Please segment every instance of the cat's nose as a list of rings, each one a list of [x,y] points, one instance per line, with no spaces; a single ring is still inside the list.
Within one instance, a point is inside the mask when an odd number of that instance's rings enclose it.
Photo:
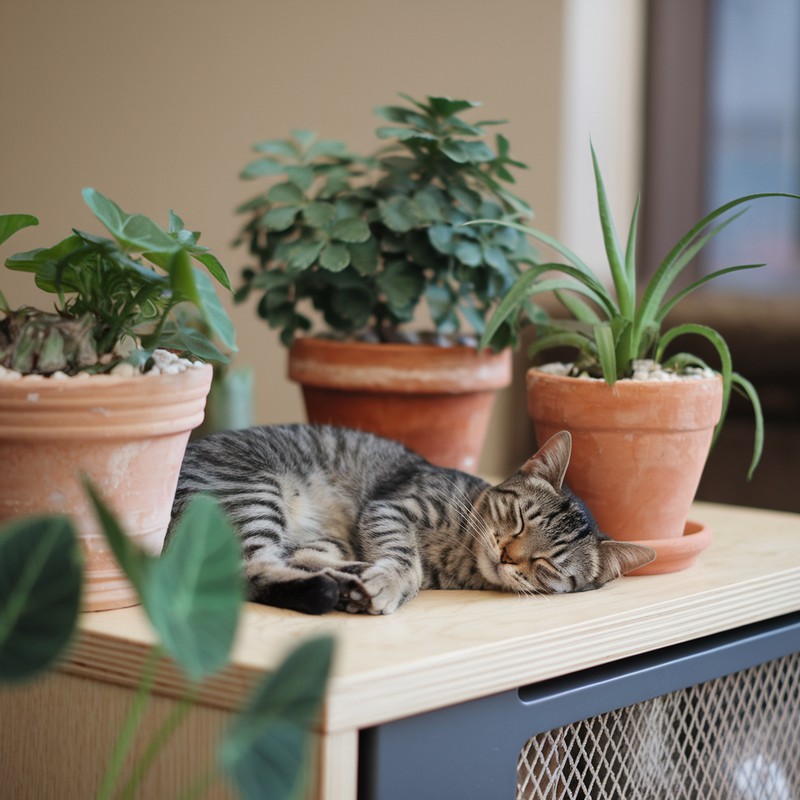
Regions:
[[[501,551],[501,563],[506,564],[514,564],[516,563],[509,553],[505,546]]]

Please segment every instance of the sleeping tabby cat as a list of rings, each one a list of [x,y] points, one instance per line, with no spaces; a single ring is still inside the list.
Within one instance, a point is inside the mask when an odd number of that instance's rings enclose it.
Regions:
[[[220,501],[241,539],[249,600],[318,615],[336,609],[353,613],[390,614],[425,588],[502,590],[526,595],[591,590],[655,558],[650,548],[613,541],[601,533],[584,505],[562,485],[570,456],[571,438],[567,431],[553,437],[511,477],[494,488],[479,478],[458,471],[436,467],[398,443],[356,431],[323,426],[287,425],[217,433],[188,445],[171,514],[176,520],[193,492],[208,492]]]

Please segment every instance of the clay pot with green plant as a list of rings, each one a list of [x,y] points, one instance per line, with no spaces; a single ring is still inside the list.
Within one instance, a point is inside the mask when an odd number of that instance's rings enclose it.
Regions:
[[[574,447],[566,481],[594,513],[602,530],[615,538],[648,544],[660,555],[640,573],[666,572],[688,567],[711,540],[711,531],[688,518],[712,441],[722,428],[732,389],[742,392],[752,402],[755,418],[755,437],[749,477],[758,464],[763,446],[763,419],[757,391],[749,381],[733,371],[729,348],[720,334],[704,324],[687,323],[662,331],[666,316],[683,298],[711,280],[738,270],[758,268],[761,263],[722,268],[681,289],[674,289],[675,281],[702,248],[743,212],[728,214],[745,203],[771,197],[798,197],[782,193],[761,193],[734,199],[706,215],[677,242],[639,294],[635,259],[638,201],[635,207],[624,252],[618,240],[597,158],[592,148],[599,214],[613,286],[610,290],[580,257],[554,238],[538,230],[514,223],[504,223],[557,251],[567,262],[536,265],[519,277],[485,329],[482,343],[488,343],[497,327],[524,316],[533,296],[552,292],[568,312],[567,318],[536,320],[537,336],[530,350],[531,358],[557,347],[575,348],[575,363],[531,368],[527,375],[528,408],[540,442],[562,428],[571,431]],[[711,343],[719,356],[720,368],[716,373],[690,351],[665,355],[676,339],[696,335]]]
[[[237,241],[247,246],[256,266],[245,269],[237,300],[258,295],[257,311],[289,350],[289,375],[312,388],[306,404],[312,421],[344,422],[404,441],[438,463],[472,469],[476,463],[495,390],[511,381],[509,345],[515,341],[518,326],[512,318],[495,327],[482,354],[475,348],[487,317],[536,255],[525,237],[513,228],[493,225],[462,226],[469,219],[514,220],[530,216],[529,206],[509,190],[514,169],[525,166],[510,158],[508,140],[499,133],[490,144],[484,130],[495,122],[466,122],[461,115],[479,104],[430,96],[423,103],[404,96],[408,104],[379,107],[375,112],[388,123],[376,131],[387,144],[369,157],[351,153],[342,142],[320,139],[309,131],[295,131],[291,139],[267,140],[254,146],[261,155],[244,169],[243,179],[268,179],[266,188],[238,209],[247,218]],[[450,410],[423,411],[411,396],[423,381],[422,400],[476,399],[478,406],[463,429],[451,431],[450,438],[468,437],[469,452],[462,456],[438,452],[430,445],[448,436],[445,428],[425,441],[393,426],[407,418],[417,428],[424,413],[430,430],[447,425]],[[457,364],[458,381],[449,376],[440,387],[430,380],[438,368],[428,366],[429,355]],[[377,404],[377,411],[356,411],[357,393]],[[320,320],[324,342],[311,337]],[[333,349],[348,349],[348,354],[332,358]],[[337,398],[345,406],[341,414],[335,407]]]
[[[84,200],[113,238],[76,231],[53,246],[16,254],[5,261],[7,268],[31,272],[39,288],[56,296],[54,312],[23,307],[12,311],[3,298],[0,330],[0,459],[6,468],[0,492],[0,521],[42,513],[68,514],[77,522],[87,577],[83,608],[101,610],[136,603],[135,593],[119,569],[87,505],[80,481],[83,474],[93,479],[134,537],[154,553],[161,550],[182,457],[190,431],[201,422],[212,369],[197,358],[225,359],[222,349],[235,350],[234,330],[216,295],[212,278],[229,289],[228,277],[219,262],[172,213],[167,232],[142,215],[126,213],[96,190],[85,189]],[[209,324],[213,339],[183,324],[179,309],[186,304],[194,306]],[[0,241],[38,221],[29,215],[0,216]],[[192,258],[208,270],[195,268]]]

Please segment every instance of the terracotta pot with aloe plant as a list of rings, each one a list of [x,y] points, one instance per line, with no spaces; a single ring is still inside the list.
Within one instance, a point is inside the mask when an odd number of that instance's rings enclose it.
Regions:
[[[229,351],[235,348],[233,328],[215,293],[212,278],[229,288],[228,278],[219,262],[172,213],[167,231],[140,214],[128,214],[96,190],[85,189],[83,199],[111,234],[111,239],[76,230],[56,245],[13,255],[5,261],[7,268],[32,273],[39,288],[56,296],[54,312],[25,307],[12,310],[3,298],[0,322],[0,460],[5,474],[0,488],[0,521],[44,513],[70,515],[78,527],[86,575],[83,603],[85,610],[100,610],[134,604],[137,597],[121,571],[88,506],[82,484],[84,476],[92,480],[135,538],[150,552],[160,553],[183,454],[190,431],[201,423],[213,368],[196,359],[226,357],[214,341],[183,323],[180,307],[193,305],[209,324],[213,337]],[[0,241],[39,221],[28,215],[0,215]],[[193,258],[206,267],[207,273],[192,265]]]
[[[688,567],[711,541],[711,531],[701,523],[688,518],[712,442],[721,429],[732,390],[740,391],[751,400],[755,417],[755,437],[749,476],[755,471],[763,446],[763,421],[757,390],[747,379],[733,371],[730,350],[722,337],[707,325],[687,323],[663,331],[666,316],[684,297],[715,278],[736,271],[764,266],[752,263],[719,269],[683,289],[674,289],[675,281],[700,250],[743,212],[728,213],[746,203],[770,197],[798,197],[781,193],[753,194],[733,200],[707,214],[676,243],[639,294],[635,257],[638,201],[635,206],[624,252],[618,240],[596,155],[592,148],[600,220],[613,286],[610,290],[571,249],[541,231],[514,223],[505,223],[556,250],[567,262],[539,264],[521,275],[488,324],[483,339],[490,337],[498,324],[519,316],[534,295],[552,292],[568,312],[568,318],[540,321],[530,355],[534,358],[553,348],[573,347],[577,355],[571,364],[548,364],[530,369],[527,375],[528,407],[539,442],[563,428],[571,431],[574,448],[566,481],[593,512],[601,529],[614,538],[644,543],[654,548],[659,556],[640,573],[668,572]],[[716,371],[690,352],[667,353],[675,341],[698,336],[712,343],[720,360]]]
[[[524,166],[510,158],[508,141],[500,134],[488,142],[485,129],[496,122],[470,122],[461,117],[478,103],[433,96],[421,102],[405,96],[406,104],[380,107],[375,112],[388,123],[376,131],[385,145],[371,156],[352,154],[342,142],[318,139],[309,131],[294,131],[292,138],[264,141],[254,146],[261,156],[246,167],[241,177],[268,181],[263,191],[238,209],[248,217],[239,237],[257,264],[245,270],[238,300],[258,294],[257,311],[289,350],[289,376],[303,387],[308,420],[353,426],[402,441],[437,464],[475,471],[496,390],[511,383],[510,345],[515,338],[516,322],[510,319],[496,326],[481,353],[475,348],[485,320],[533,257],[533,249],[517,230],[489,225],[465,227],[461,223],[476,217],[513,220],[528,216],[531,209],[510,191],[514,170]]]

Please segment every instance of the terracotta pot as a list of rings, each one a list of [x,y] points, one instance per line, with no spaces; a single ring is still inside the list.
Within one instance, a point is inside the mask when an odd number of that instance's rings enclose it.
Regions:
[[[117,565],[86,498],[79,476],[86,474],[119,516],[128,535],[153,554],[159,553],[169,521],[171,505],[186,444],[191,430],[200,424],[212,375],[210,364],[175,375],[129,377],[99,376],[61,380],[36,376],[0,381],[0,461],[4,474],[0,486],[0,520],[42,513],[70,514],[76,525],[85,562],[84,611],[126,607],[137,603],[136,595]]]
[[[302,385],[308,420],[313,423],[327,423],[369,431],[401,442],[436,464],[473,472],[477,466],[497,390],[511,383],[511,354],[509,350],[495,354],[464,346],[440,347],[425,345],[340,342],[309,337],[297,340],[289,353],[289,377]]]
[[[528,411],[534,422],[538,442],[565,428],[573,435],[573,450],[565,482],[585,502],[606,534],[624,541],[645,541],[659,553],[659,542],[666,540],[663,558],[639,570],[640,575],[689,567],[697,553],[710,542],[710,531],[686,520],[698,487],[722,404],[722,380],[718,377],[677,381],[619,381],[610,386],[603,381],[569,378],[531,369],[527,375]],[[681,559],[676,550],[687,550],[687,558]]]

